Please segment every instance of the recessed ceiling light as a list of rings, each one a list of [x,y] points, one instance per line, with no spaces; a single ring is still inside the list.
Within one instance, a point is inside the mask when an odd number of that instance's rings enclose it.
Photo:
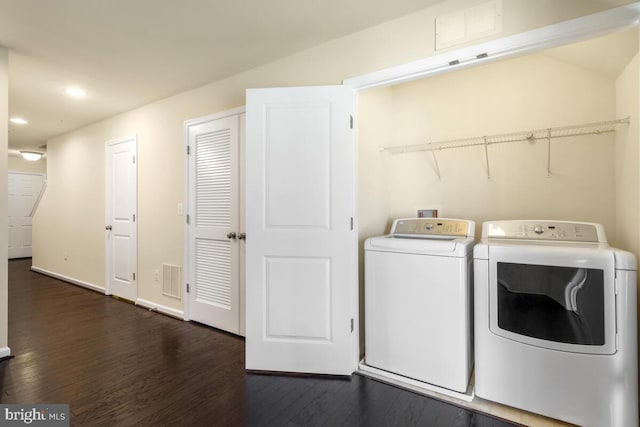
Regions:
[[[80,88],[76,87],[69,87],[65,89],[65,93],[69,96],[75,98],[84,98],[86,95],[86,91]]]
[[[19,117],[14,117],[10,119],[10,123],[11,122],[15,124],[24,125],[28,124],[28,121],[23,118]]]

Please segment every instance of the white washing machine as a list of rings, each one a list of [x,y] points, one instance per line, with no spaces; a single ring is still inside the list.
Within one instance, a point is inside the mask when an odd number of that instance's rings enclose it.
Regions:
[[[475,291],[475,394],[480,397],[583,426],[605,427],[610,426],[629,427],[638,425],[638,404],[636,294],[636,260],[633,254],[610,247],[601,224],[555,221],[499,221],[483,223],[482,240],[474,249]]]
[[[463,393],[467,390],[473,362],[472,343],[473,320],[472,307],[472,253],[475,225],[473,221],[439,218],[422,218],[418,219],[397,219],[393,223],[390,235],[370,238],[365,243],[365,364],[381,370]]]

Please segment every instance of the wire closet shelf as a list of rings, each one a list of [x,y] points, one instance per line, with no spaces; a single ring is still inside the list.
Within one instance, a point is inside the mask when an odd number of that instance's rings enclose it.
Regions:
[[[422,143],[413,145],[391,146],[383,147],[383,150],[392,153],[403,153],[423,151],[441,150],[474,146],[498,144],[502,143],[531,141],[540,139],[557,138],[598,134],[616,131],[617,126],[623,124],[629,124],[630,117],[620,119],[568,126],[501,134],[448,140]]]
[[[551,175],[550,167],[551,159],[551,139],[578,136],[593,135],[614,132],[619,125],[630,123],[630,117],[619,119],[575,125],[534,130],[466,138],[429,142],[419,144],[383,147],[382,150],[395,154],[428,151],[432,152],[438,177],[441,178],[435,151],[458,148],[477,146],[484,146],[487,166],[487,175],[490,179],[489,159],[487,147],[490,145],[514,142],[534,142],[538,140],[546,140],[548,144],[548,151],[547,174]]]

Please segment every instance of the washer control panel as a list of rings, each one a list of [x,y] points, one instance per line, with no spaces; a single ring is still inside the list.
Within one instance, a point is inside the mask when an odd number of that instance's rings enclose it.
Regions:
[[[547,221],[497,221],[485,223],[483,227],[483,238],[514,239],[558,241],[590,242],[595,243],[607,243],[604,227],[600,224],[579,222]]]
[[[391,234],[395,236],[420,237],[423,236],[445,236],[464,237],[473,236],[475,225],[473,221],[466,220],[439,218],[407,218],[405,219],[398,219],[394,220],[391,230]]]

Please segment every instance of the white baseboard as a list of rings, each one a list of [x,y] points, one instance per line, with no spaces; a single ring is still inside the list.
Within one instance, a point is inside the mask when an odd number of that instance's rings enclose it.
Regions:
[[[135,304],[148,309],[173,317],[177,318],[181,320],[185,320],[184,315],[184,311],[172,308],[159,304],[146,300],[140,298],[136,298]]]
[[[100,293],[105,294],[105,288],[86,282],[72,278],[53,272],[35,266],[31,266],[31,270],[66,282],[86,288]]]
[[[397,374],[372,367],[365,364],[362,360],[359,365],[358,373],[365,376],[422,394],[441,398],[448,397],[456,399],[458,404],[461,402],[472,402],[475,396],[473,382],[471,380],[466,392],[462,393],[402,376]]]
[[[0,350],[0,359],[3,358],[7,357],[11,355],[11,351],[9,347],[1,347]]]
[[[68,277],[54,272],[52,272],[32,265],[31,270],[54,278],[58,279],[107,295],[105,288],[86,282]],[[183,320],[185,320],[183,311],[181,310],[175,309],[143,299],[139,298],[135,300],[135,304],[148,309],[154,310],[160,313]],[[5,357],[1,355],[2,349],[0,347],[0,357]]]

